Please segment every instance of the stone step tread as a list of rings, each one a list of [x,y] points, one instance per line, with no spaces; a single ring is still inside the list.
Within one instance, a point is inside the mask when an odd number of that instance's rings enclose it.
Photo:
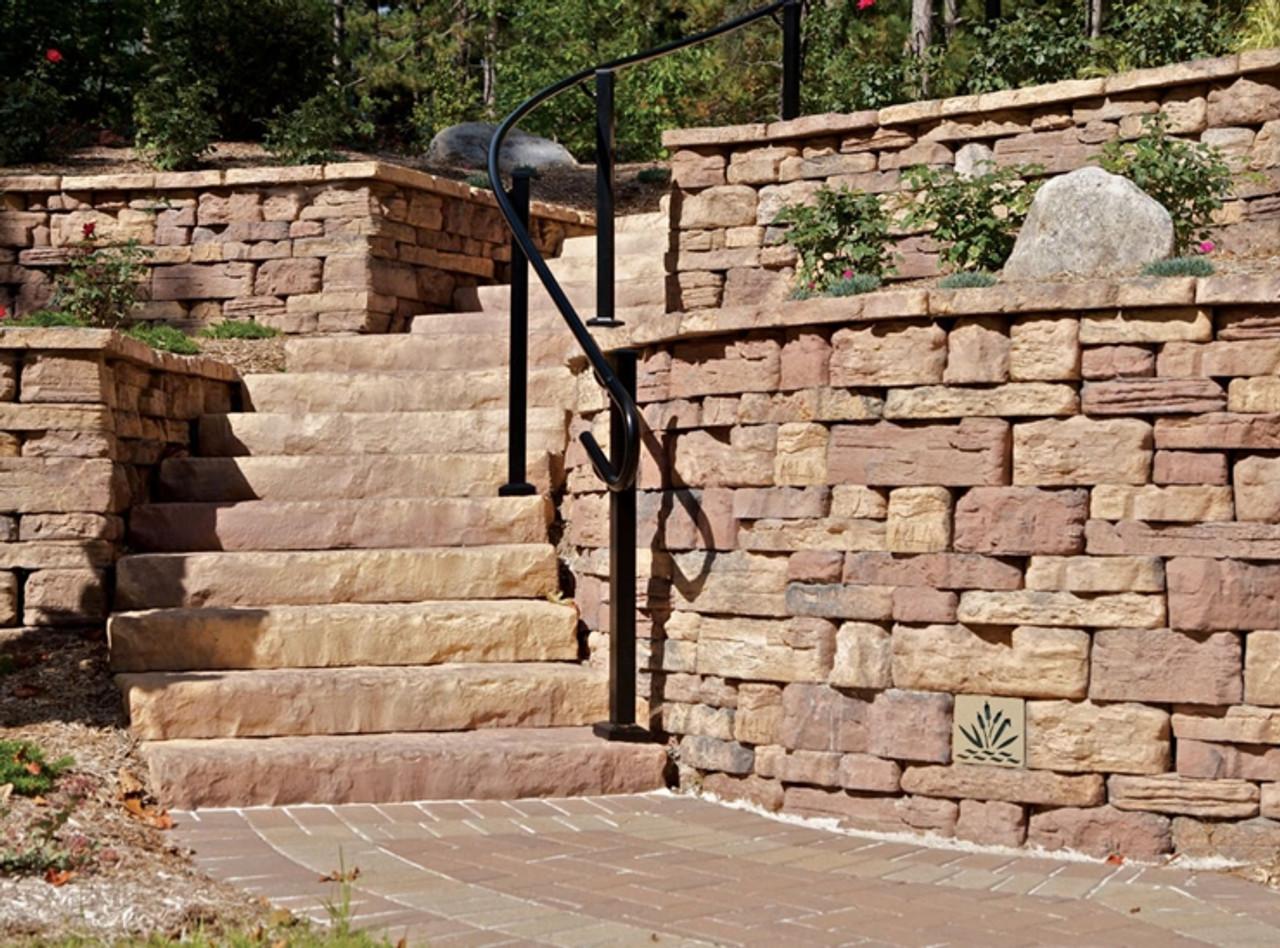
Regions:
[[[430,666],[364,666],[341,668],[289,668],[242,671],[117,673],[116,682],[127,701],[133,735],[140,740],[195,739],[468,730],[487,727],[558,727],[587,725],[608,716],[608,685],[605,670],[571,663],[462,663]]]
[[[644,229],[636,230],[615,231],[615,253],[618,258],[631,255],[662,255],[670,249],[670,236],[666,219],[655,225],[651,224]],[[596,237],[592,235],[568,238],[563,243],[558,260],[585,258],[596,259],[598,248]]]
[[[510,351],[508,327],[503,326],[484,333],[460,333],[452,339],[430,334],[412,333],[389,336],[356,336],[327,339],[298,338],[285,341],[288,374],[322,371],[451,371],[499,368],[508,364]],[[530,332],[528,340],[528,360],[530,365],[548,367],[561,366],[574,350],[574,339],[561,327],[549,325],[543,330]]]
[[[133,550],[178,552],[210,550],[240,551],[473,546],[546,542],[554,511],[550,497],[532,496],[366,500],[252,501],[233,503],[174,503],[139,505],[131,510],[129,534]]]
[[[412,549],[238,552],[152,553],[124,556],[117,564],[115,609],[119,611],[160,608],[415,602],[430,600],[537,599],[559,595],[558,560],[551,544],[493,545],[495,546]]]
[[[492,307],[482,310],[445,314],[425,314],[414,318],[411,324],[411,335],[432,337],[451,336],[460,339],[482,335],[502,335],[508,333],[510,324],[509,303],[504,300],[501,307]],[[568,334],[569,330],[559,311],[553,308],[545,308],[528,314],[531,331],[551,331]],[[665,316],[667,311],[664,304],[628,307],[617,312],[617,317],[625,322],[634,323]],[[597,340],[607,344],[611,337],[608,327],[601,330],[588,326]],[[590,309],[579,311],[579,316],[586,321],[594,311],[594,304]]]
[[[667,269],[663,251],[652,253],[615,254],[614,266],[616,280],[665,279]],[[564,256],[548,262],[552,273],[562,285],[577,284],[588,284],[594,287],[598,270],[596,255],[587,256],[579,255]],[[536,274],[531,273],[531,283],[540,282]]]
[[[366,454],[497,453],[507,448],[508,412],[504,408],[432,412],[356,412],[295,414],[268,412],[201,416],[198,428],[198,452],[203,456],[275,455],[280,456]],[[569,411],[560,408],[532,407],[527,414],[527,450],[537,453],[562,451],[567,443]]]
[[[161,463],[156,489],[156,499],[166,502],[226,502],[260,500],[286,501],[295,500],[382,499],[446,496],[494,496],[507,479],[508,455],[504,452],[467,454],[286,456],[169,458]],[[553,479],[550,455],[532,454],[526,464],[527,479],[543,494],[559,483],[559,475]]]
[[[113,672],[217,670],[385,665],[423,665],[465,662],[575,661],[580,653],[577,638],[578,611],[574,603],[535,600],[480,600],[374,604],[348,604],[222,608],[163,609],[116,613],[108,620],[109,654]]]
[[[509,799],[639,793],[665,788],[666,751],[661,745],[602,741],[587,728],[494,728],[470,732],[306,737],[153,742],[142,744],[154,790],[163,806],[178,808],[398,802],[451,799]]]
[[[618,280],[615,284],[615,303],[619,312],[638,306],[665,305],[667,295],[666,276],[653,276],[641,279]],[[500,310],[505,311],[509,308],[510,290],[509,285],[491,285],[458,289],[454,295],[454,306],[458,312]],[[570,302],[584,319],[596,311],[597,289],[593,279],[590,283],[565,284],[562,288]],[[541,284],[531,281],[529,307],[530,313],[552,312],[557,308]]]
[[[252,374],[242,377],[249,398],[246,410],[265,412],[377,412],[500,409],[509,404],[510,370],[504,366],[469,370],[343,370],[296,373]],[[532,406],[564,406],[574,404],[575,378],[566,366],[531,368],[526,377],[527,403]]]

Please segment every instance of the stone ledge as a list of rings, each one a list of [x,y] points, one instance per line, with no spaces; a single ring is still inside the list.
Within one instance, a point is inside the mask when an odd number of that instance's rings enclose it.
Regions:
[[[0,351],[46,350],[53,351],[102,350],[107,355],[148,368],[202,377],[218,381],[234,382],[240,379],[239,373],[231,366],[210,358],[195,356],[184,356],[156,350],[137,340],[125,336],[113,330],[66,327],[40,328],[13,327],[0,329]]]

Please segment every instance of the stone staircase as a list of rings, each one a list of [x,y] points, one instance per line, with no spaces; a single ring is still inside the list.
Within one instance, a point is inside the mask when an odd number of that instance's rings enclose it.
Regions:
[[[531,301],[528,461],[536,496],[498,497],[506,477],[507,287],[459,293],[458,305],[474,311],[415,319],[412,335],[293,339],[287,345],[288,373],[245,378],[247,411],[201,418],[195,457],[168,459],[160,470],[153,503],[130,511],[132,554],[117,565],[116,611],[109,622],[111,662],[163,803],[181,807],[640,792],[663,785],[663,748],[609,743],[592,737],[589,725],[608,716],[605,671],[584,660],[576,608],[560,599],[559,566],[552,540],[571,410],[577,402],[572,340],[540,289]],[[664,308],[663,227],[654,216],[620,221],[619,300],[631,303],[628,320]],[[554,263],[572,297],[594,305],[591,239],[577,238]]]

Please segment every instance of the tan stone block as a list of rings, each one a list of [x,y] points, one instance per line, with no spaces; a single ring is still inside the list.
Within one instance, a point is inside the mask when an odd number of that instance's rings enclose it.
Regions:
[[[892,687],[892,638],[889,632],[879,625],[863,622],[846,622],[841,625],[836,635],[836,649],[830,680],[833,685],[847,688],[881,690]]]
[[[1233,519],[1233,495],[1230,487],[1189,485],[1173,486],[1144,485],[1140,487],[1125,485],[1104,484],[1091,491],[1090,517],[1104,520],[1138,520],[1158,522],[1183,522],[1228,521]]]
[[[123,537],[123,523],[118,517],[89,513],[48,513],[42,514],[34,513],[22,516],[18,528],[18,535],[8,539],[17,539],[23,542],[39,542],[55,540],[117,540]]]
[[[826,425],[798,422],[781,424],[778,428],[774,462],[773,483],[780,485],[824,485],[828,483],[827,458],[829,430]]]
[[[1158,776],[1130,776],[1117,774],[1107,780],[1108,800],[1117,809],[1197,816],[1221,819],[1237,819],[1257,816],[1259,811],[1259,787],[1253,783],[1231,780],[1201,780],[1185,779],[1173,774]]]
[[[1172,728],[1175,738],[1180,741],[1184,739],[1235,744],[1280,744],[1280,709],[1245,705],[1239,705],[1222,709],[1194,709],[1176,710],[1172,717]]]
[[[1162,449],[1194,449],[1280,450],[1280,414],[1238,414],[1219,412],[1190,417],[1156,419],[1155,444]]]
[[[893,681],[898,687],[918,690],[1049,698],[1083,698],[1088,680],[1089,635],[1078,629],[1019,627],[1011,630],[975,628],[952,624],[917,627],[896,624],[893,634]]]
[[[920,427],[906,427],[887,422],[871,425],[836,425],[832,430],[827,470],[833,483],[896,486],[968,486],[1006,483],[1010,427],[1004,420],[967,418],[956,425],[939,424]]]
[[[1182,414],[1220,411],[1227,406],[1227,400],[1221,386],[1211,379],[1197,378],[1145,378],[1090,382],[1084,385],[1082,395],[1083,412],[1090,415],[1129,415]]]
[[[1270,630],[1261,630],[1248,633],[1245,638],[1244,681],[1244,701],[1252,705],[1280,706],[1280,631]]]
[[[1210,377],[1243,377],[1276,375],[1280,370],[1280,339],[1264,339],[1243,341],[1220,341],[1201,344],[1186,342],[1173,342],[1163,346],[1156,361],[1159,376],[1170,377],[1203,376]]]
[[[23,624],[30,626],[59,625],[82,625],[100,622],[106,617],[109,607],[104,574],[97,570],[49,569],[35,572],[28,576],[23,588]]]
[[[843,389],[827,389],[823,388],[787,393],[744,393],[738,401],[734,415],[718,424],[748,424],[779,423],[799,421],[842,421],[873,420],[881,417],[883,405],[882,399]],[[707,415],[703,420],[704,425],[710,426],[715,419]],[[704,413],[712,400],[708,399],[704,406]]]
[[[1149,858],[1170,852],[1172,845],[1169,818],[1151,813],[1125,812],[1106,805],[1085,808],[1057,807],[1031,814],[1027,837],[1028,844],[1052,851],[1063,849],[1078,851],[1099,858],[1116,855],[1131,858]]]
[[[889,497],[886,531],[886,549],[896,553],[919,553],[940,552],[949,548],[951,541],[953,500],[950,491],[943,487],[911,487],[892,490]]]
[[[1001,319],[980,316],[959,318],[947,338],[948,354],[943,380],[947,385],[985,382],[1000,383],[1009,379],[1010,342],[1007,322]]]
[[[40,458],[0,458],[0,510],[17,513],[118,512],[128,504],[129,490],[123,468],[108,460],[100,459]]]
[[[779,761],[776,776],[785,783],[795,783],[830,787],[838,784],[841,757],[839,753],[799,750],[788,754]]]
[[[727,741],[733,740],[733,713],[730,709],[714,708],[698,704],[686,704],[667,701],[663,704],[661,717],[663,730],[670,734],[689,735],[697,735]]]
[[[682,229],[717,228],[752,225],[769,221],[757,221],[757,211],[758,197],[755,189],[745,185],[726,185],[708,188],[696,194],[684,195],[676,212],[678,225]]]
[[[837,779],[838,785],[848,790],[864,792],[887,793],[896,793],[899,788],[901,769],[897,762],[866,754],[851,753],[842,755],[839,764]]]
[[[1172,838],[1175,851],[1193,856],[1217,859],[1229,859],[1245,863],[1264,863],[1273,858],[1280,845],[1280,822],[1270,819],[1259,818],[1241,821],[1225,822],[1178,816],[1172,820]]]
[[[259,268],[255,283],[255,292],[259,295],[269,295],[308,294],[318,292],[321,286],[322,261],[318,258],[270,260]]]
[[[151,297],[155,301],[176,300],[225,299],[252,295],[255,266],[247,261],[213,264],[192,263],[159,268],[153,271]]]
[[[1165,587],[1163,561],[1157,557],[1128,556],[1106,557],[1074,556],[1032,556],[1026,572],[1025,585],[1028,590],[1063,590],[1082,593],[1146,592],[1162,592]]]
[[[840,329],[833,335],[830,374],[832,386],[859,386],[923,385],[941,383],[947,355],[946,333],[938,325],[888,321],[864,327]]]
[[[884,521],[828,518],[810,520],[790,520],[762,519],[743,525],[738,532],[738,544],[741,549],[759,551],[792,552],[799,550],[885,550],[886,527]]]
[[[1127,628],[1158,628],[1165,622],[1165,602],[1163,596],[1145,595],[1131,593],[1083,597],[1067,592],[1028,591],[1002,592],[969,591],[962,593],[958,614],[959,621],[966,624],[1019,625],[1038,625],[1058,627]]]
[[[1040,806],[1075,806],[1088,807],[1100,805],[1105,799],[1103,778],[1097,774],[1061,775],[1043,771],[971,765],[915,766],[906,768],[902,776],[902,787],[905,792],[933,796],[987,800],[996,800]]]
[[[724,155],[718,152],[683,149],[673,154],[671,162],[671,177],[673,184],[682,189],[692,189],[724,185],[726,181],[725,171],[726,163]]]
[[[859,485],[837,484],[831,488],[831,501],[830,514],[832,518],[849,519],[885,519],[888,515],[888,503],[883,491]]]
[[[736,151],[731,156],[727,174],[728,184],[771,184],[780,181],[780,169],[786,159],[798,157],[798,149],[788,146],[768,146],[745,151]]]
[[[110,403],[114,387],[114,379],[101,354],[97,353],[76,354],[39,352],[28,352],[23,361],[19,399],[23,402],[84,403]]]
[[[751,749],[732,741],[725,741],[702,736],[685,736],[679,743],[679,759],[685,764],[700,770],[717,771],[732,774],[750,774],[754,768],[755,756]]]
[[[965,493],[956,506],[954,546],[958,552],[988,553],[997,555],[1042,554],[1069,554],[1082,552],[1084,548],[1084,526],[1087,516],[1087,494],[1081,490],[1048,491],[1035,488],[977,487]]]
[[[1027,767],[1052,771],[1142,774],[1160,774],[1168,770],[1172,760],[1168,712],[1136,703],[1096,705],[1090,702],[1054,701],[1028,701],[1026,707]]]
[[[698,627],[697,670],[699,674],[754,681],[824,681],[829,673],[834,652],[835,627],[829,623],[803,618],[793,618],[782,623],[747,619],[717,619],[702,617]]]
[[[1271,414],[1280,412],[1280,378],[1273,377],[1233,378],[1229,384],[1226,408],[1229,412]]]
[[[1047,316],[1028,316],[1015,319],[1010,327],[1009,377],[1012,381],[1047,381],[1076,379],[1080,377],[1080,323],[1076,318]]]
[[[1014,383],[991,388],[967,389],[944,386],[922,386],[905,389],[891,389],[887,394],[883,416],[890,419],[927,418],[956,418],[990,416],[1001,417],[1014,416],[1023,417],[1073,415],[1080,411],[1079,400],[1073,386],[1044,383]]]
[[[1113,419],[1100,421],[1078,416],[1067,419],[1049,419],[1015,425],[1013,429],[1013,480],[1014,484],[1047,485],[1146,484],[1149,478],[1153,443],[1151,424],[1133,419]]]
[[[740,223],[753,223],[760,226],[769,226],[774,224],[779,214],[787,207],[815,203],[814,196],[822,186],[822,182],[801,180],[779,185],[769,185],[760,189],[758,202],[753,220]],[[835,182],[830,182],[831,186],[836,186]]]
[[[113,458],[126,460],[121,453],[118,441],[115,435],[102,432],[81,430],[65,431],[51,430],[29,433],[22,443],[21,457]]]
[[[793,583],[788,585],[785,599],[788,612],[794,615],[872,621],[888,621],[892,614],[892,589],[885,587],[860,587],[831,584],[807,584]]]
[[[1227,455],[1222,453],[1169,451],[1157,451],[1154,460],[1152,479],[1155,484],[1223,485],[1229,484]],[[1241,519],[1241,506],[1240,487],[1238,482],[1235,489],[1236,516]]]
[[[19,585],[16,575],[12,572],[0,572],[0,627],[7,627],[17,625],[19,617],[18,609],[19,603]]]
[[[846,154],[837,153],[799,157],[799,156],[783,158],[779,166],[777,179],[786,182],[801,179],[827,179],[836,175],[862,174],[877,171],[878,164],[876,155],[865,152]]]
[[[961,800],[959,804],[959,816],[956,826],[956,837],[987,846],[1020,847],[1026,839],[1027,829],[1027,816],[1025,808],[1019,805],[1000,801]]]
[[[779,685],[744,682],[738,688],[737,707],[733,722],[734,727],[733,738],[739,742],[755,745],[770,745],[778,743],[783,717],[782,689]]]
[[[678,484],[696,487],[711,486],[767,486],[773,483],[776,448],[777,426],[733,427],[725,440],[708,431],[692,431],[679,435],[676,441],[672,463]]]
[[[1200,308],[1163,308],[1146,310],[1140,309],[1081,314],[1079,340],[1081,345],[1107,345],[1179,342],[1210,342],[1214,336],[1211,310]]]

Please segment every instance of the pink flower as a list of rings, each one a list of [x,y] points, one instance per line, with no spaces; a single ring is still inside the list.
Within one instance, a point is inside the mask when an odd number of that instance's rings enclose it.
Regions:
[[[1206,240],[1199,244],[1198,248],[1201,253],[1206,254],[1212,253],[1216,248],[1215,242]]]
[[[845,269],[842,274],[842,278],[846,279],[850,279],[854,275],[852,270]]]
[[[95,236],[96,222],[91,221],[83,224],[83,238],[86,240],[92,240]]]
[[[7,318],[7,312],[6,307],[0,306],[0,320]]]
[[[867,9],[875,5],[876,0],[858,0],[857,9],[860,11]]]
[[[46,51],[45,57],[48,62],[55,64],[60,63],[63,59],[62,54],[56,48],[51,48]]]

